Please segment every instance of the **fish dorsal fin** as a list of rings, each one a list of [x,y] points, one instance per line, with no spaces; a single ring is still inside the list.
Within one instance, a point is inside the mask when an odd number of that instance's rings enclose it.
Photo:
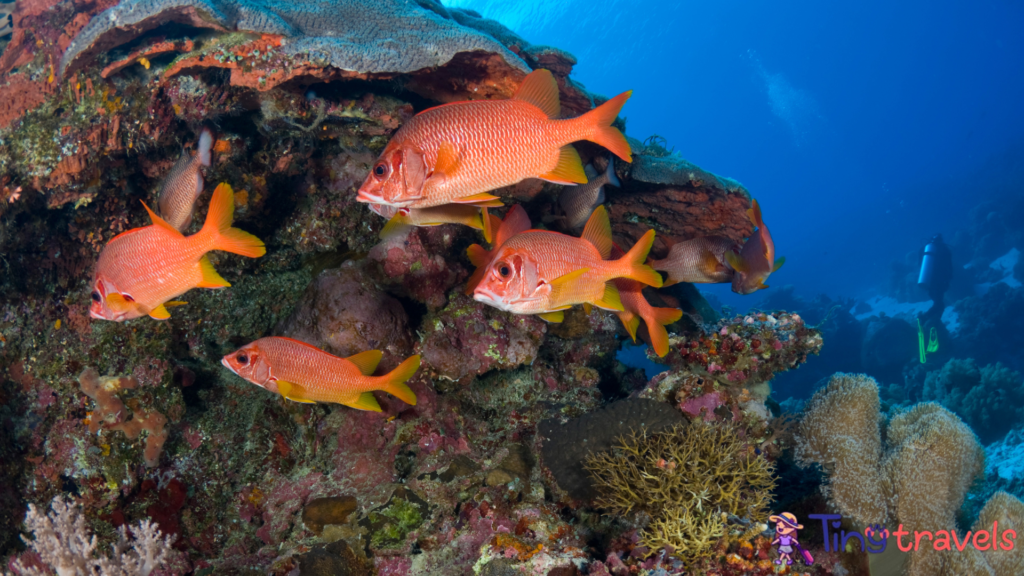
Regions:
[[[354,364],[362,374],[368,376],[373,374],[377,367],[382,357],[382,351],[378,350],[369,350],[351,356],[346,359]]]
[[[469,196],[452,200],[452,203],[461,204],[468,204],[491,207],[498,207],[503,205],[499,197],[486,193],[481,193]]]
[[[604,294],[600,300],[592,302],[594,305],[603,309],[611,310],[620,312],[624,310],[618,290],[611,281],[606,282]]]
[[[559,152],[559,156],[555,168],[551,171],[538,177],[547,181],[563,185],[584,184],[589,181],[587,177],[579,155],[575,148],[570,144],[562,147]]]
[[[582,239],[590,243],[599,251],[602,259],[606,260],[610,257],[613,243],[612,240],[610,222],[607,211],[604,206],[599,206],[591,215],[586,224],[582,234]]]
[[[500,246],[510,238],[531,228],[531,223],[525,210],[519,204],[511,208],[498,228],[495,239],[494,247]]]
[[[403,214],[402,210],[399,210],[385,225],[382,229],[379,235],[380,239],[385,239],[397,235],[401,230],[409,225],[410,218],[409,218],[408,214]]]
[[[143,205],[150,217],[153,225],[166,229],[168,231],[172,232],[179,237],[183,237],[183,234],[176,228],[164,220],[150,209],[146,203],[142,202]]]
[[[478,268],[486,265],[490,258],[490,252],[478,244],[472,244],[467,250],[467,255],[471,263]]]
[[[348,402],[339,402],[352,408],[367,411],[382,412],[381,407],[371,392],[366,392],[357,396],[355,400]]]
[[[786,261],[786,257],[779,257],[779,258],[775,260],[772,272],[774,272],[773,273],[777,271],[784,265]]]
[[[761,211],[760,207],[755,198],[752,202],[752,206],[747,212],[748,217],[755,227],[759,228],[763,228],[763,223]]]
[[[618,313],[619,317],[634,343],[636,342],[636,332],[639,326],[640,318],[632,312],[628,311]]]
[[[231,287],[230,283],[223,278],[219,274],[214,268],[206,253],[200,259],[198,263],[202,275],[202,279],[196,286],[202,288],[218,288]]]
[[[540,318],[550,323],[562,323],[564,319],[564,311],[553,311],[555,312],[550,312],[539,314],[538,315]]]
[[[440,173],[446,177],[451,177],[457,170],[460,164],[460,157],[459,152],[455,145],[447,141],[440,143],[434,168],[434,174]]]
[[[154,319],[159,320],[164,320],[169,319],[170,315],[165,306],[161,304],[155,308],[150,311],[149,316]]]
[[[315,401],[309,399],[304,396],[305,391],[299,386],[293,383],[281,380],[277,380],[276,383],[278,390],[282,397],[295,402],[304,403],[315,403]]]
[[[538,69],[527,75],[512,99],[527,102],[537,107],[549,118],[558,118],[560,114],[559,90],[557,82],[550,71],[543,69]]]
[[[738,254],[731,250],[725,252],[726,262],[736,271],[746,273],[749,269],[745,260]]]

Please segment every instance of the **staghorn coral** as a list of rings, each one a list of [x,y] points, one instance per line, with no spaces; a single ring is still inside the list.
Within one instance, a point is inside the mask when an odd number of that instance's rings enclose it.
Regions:
[[[278,2],[270,0],[127,0],[95,16],[79,33],[63,55],[60,65],[62,72],[73,71],[76,60],[103,52],[145,31],[171,21],[225,30],[236,30],[284,36],[287,40],[283,47],[285,53],[292,55],[305,53],[341,70],[378,73],[403,73],[444,65],[458,53],[478,51],[500,55],[509,66],[523,72],[529,72],[527,64],[491,36],[460,24],[436,10],[430,10],[414,3],[397,0],[376,0],[370,3],[353,0],[340,0],[327,4],[313,0]]]
[[[593,477],[601,497],[597,504],[616,514],[628,514],[636,510],[645,512],[653,519],[641,535],[640,543],[652,553],[662,549],[673,549],[672,554],[687,561],[695,561],[710,555],[714,544],[725,532],[728,515],[765,522],[774,484],[774,464],[759,455],[740,438],[732,425],[694,422],[689,425],[678,425],[669,430],[653,433],[643,430],[622,438],[612,450],[590,455],[585,466]]]
[[[139,383],[133,378],[115,377],[101,377],[94,368],[86,368],[79,377],[82,392],[96,402],[96,408],[89,419],[89,431],[94,434],[103,429],[123,432],[129,440],[137,439],[143,430],[147,432],[144,453],[145,466],[152,468],[158,465],[163,446],[167,439],[168,432],[165,428],[168,419],[158,411],[135,410],[131,419],[124,421],[125,407],[123,403],[115,394],[119,390],[135,388]]]
[[[33,504],[29,504],[25,522],[27,528],[33,532],[34,539],[22,538],[59,576],[84,576],[98,574],[105,576],[147,576],[169,559],[175,537],[163,535],[153,522],[145,520],[130,529],[131,538],[123,525],[118,530],[118,541],[113,547],[113,556],[96,557],[97,537],[89,532],[80,507],[57,497],[51,503],[51,512],[47,515],[39,511]],[[45,572],[34,567],[26,567],[19,561],[15,561],[12,567],[20,576],[44,576]]]

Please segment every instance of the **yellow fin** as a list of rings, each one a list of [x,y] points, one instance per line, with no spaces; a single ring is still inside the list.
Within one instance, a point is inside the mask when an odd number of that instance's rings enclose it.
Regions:
[[[558,85],[551,72],[545,69],[538,69],[527,75],[512,99],[527,102],[537,107],[550,118],[558,118],[560,114],[559,92]]]
[[[481,212],[480,216],[481,226],[480,228],[483,232],[485,242],[490,243],[492,242],[494,232],[493,223],[486,207],[481,207]]]
[[[216,288],[231,287],[230,283],[220,276],[214,268],[207,255],[203,254],[198,263],[202,274],[202,279],[196,286],[200,288]]]
[[[470,204],[491,207],[496,207],[503,206],[499,197],[486,193],[481,193],[453,200],[452,203],[463,204]]]
[[[315,403],[315,401],[308,399],[303,396],[304,390],[298,385],[285,381],[278,380],[276,383],[279,393],[285,398],[292,401],[302,403]]]
[[[589,268],[583,268],[570,272],[552,280],[550,283],[552,289],[550,295],[551,301],[560,301],[562,292],[572,285],[578,279],[590,270]]]
[[[457,149],[452,143],[445,141],[440,144],[434,169],[435,174],[439,173],[447,177],[452,176],[457,170],[460,164],[459,153]]]
[[[774,263],[773,269],[772,271],[773,273],[777,271],[785,264],[786,258],[784,257],[779,257],[781,258],[776,259]]]
[[[354,400],[350,402],[338,402],[344,405],[357,409],[367,411],[382,412],[381,407],[371,392],[366,392],[361,394]]]
[[[165,308],[166,307],[173,307],[187,305],[188,303],[189,302],[181,301],[169,301],[164,303]]]
[[[736,272],[748,272],[748,267],[746,261],[741,256],[730,250],[725,252],[726,261]]]
[[[487,264],[490,258],[490,252],[478,244],[472,244],[467,250],[467,255],[471,263],[478,268]]]
[[[382,357],[382,351],[378,350],[369,350],[351,356],[346,359],[354,364],[360,371],[364,375],[372,375],[376,369]]]
[[[417,399],[414,393],[408,386],[406,382],[414,376],[420,365],[420,355],[415,355],[408,358],[391,372],[384,376],[386,384],[380,389],[398,398],[407,404],[412,405],[417,405]]]
[[[115,292],[114,293],[108,294],[105,299],[107,306],[114,311],[121,311],[128,310],[131,306],[133,302],[127,299],[119,293]]]
[[[594,307],[589,303],[584,303],[583,306],[585,314],[589,315]]]
[[[762,216],[761,210],[759,204],[756,200],[752,200],[752,206],[747,212],[748,217],[752,223],[755,227],[760,228],[764,226]]]
[[[610,222],[607,211],[603,205],[595,209],[588,220],[583,231],[581,238],[592,244],[601,253],[601,258],[607,260],[610,256],[613,242],[612,239]]]
[[[144,207],[149,215],[153,224],[172,232],[179,237],[183,237],[183,234],[176,228],[161,218],[151,210],[145,202],[142,202]]]
[[[402,228],[409,225],[409,216],[402,214],[400,210],[387,222],[380,232],[379,237],[383,239],[396,235]]]
[[[160,305],[150,311],[149,316],[157,320],[164,320],[169,319],[170,315],[164,305]]]
[[[554,183],[566,185],[573,184],[584,184],[588,182],[579,154],[573,146],[571,144],[561,147],[559,153],[559,157],[555,168],[550,172],[537,177]]]
[[[619,317],[634,343],[636,342],[636,332],[639,326],[640,318],[635,314],[629,311],[625,311],[619,314]]]
[[[539,314],[537,315],[544,320],[551,323],[559,323],[563,322],[564,318],[564,311],[555,311]]]
[[[622,311],[624,310],[619,293],[617,289],[612,282],[607,282],[605,286],[605,290],[601,299],[591,303],[596,306],[603,309],[618,311]]]

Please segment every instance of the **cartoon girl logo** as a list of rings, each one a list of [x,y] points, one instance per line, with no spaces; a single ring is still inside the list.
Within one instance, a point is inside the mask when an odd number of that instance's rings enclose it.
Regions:
[[[799,524],[795,515],[784,511],[782,514],[770,516],[769,521],[775,523],[776,529],[775,537],[771,544],[778,545],[779,558],[774,563],[780,566],[784,561],[788,566],[793,564],[792,554],[795,550],[799,552],[807,565],[813,564],[813,558],[809,552],[801,546],[797,538],[797,531],[803,529],[803,525]]]

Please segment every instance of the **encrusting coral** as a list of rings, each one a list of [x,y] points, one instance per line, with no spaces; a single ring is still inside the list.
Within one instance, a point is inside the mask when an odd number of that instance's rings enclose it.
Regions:
[[[134,378],[118,377],[101,377],[94,368],[86,368],[79,377],[82,392],[91,398],[96,402],[96,407],[89,419],[89,431],[94,434],[103,429],[123,432],[129,440],[137,439],[143,430],[147,432],[144,453],[144,459],[147,466],[151,468],[157,466],[168,432],[165,428],[168,419],[158,411],[135,410],[130,420],[125,421],[125,404],[115,395],[118,390],[137,388],[138,383]]]
[[[173,551],[174,536],[164,536],[152,521],[144,520],[130,529],[131,538],[124,525],[118,528],[118,542],[113,547],[113,555],[96,557],[97,537],[89,531],[80,507],[57,497],[51,502],[51,511],[48,515],[43,513],[30,503],[25,520],[26,527],[33,532],[33,539],[22,538],[39,555],[43,562],[55,570],[58,576],[81,576],[97,574],[104,576],[147,576],[166,562]],[[20,560],[15,560],[12,567],[20,576],[44,576],[47,572],[36,566],[24,566]]]
[[[759,522],[765,522],[774,484],[774,465],[743,441],[731,425],[695,421],[688,425],[679,425],[666,431],[652,433],[642,430],[622,438],[611,450],[591,455],[585,463],[601,495],[597,504],[613,513],[625,515],[635,511],[643,511],[652,518],[640,537],[640,544],[648,548],[649,554],[665,549],[688,562],[700,560],[710,555],[716,542],[725,534],[728,517],[735,516]]]

